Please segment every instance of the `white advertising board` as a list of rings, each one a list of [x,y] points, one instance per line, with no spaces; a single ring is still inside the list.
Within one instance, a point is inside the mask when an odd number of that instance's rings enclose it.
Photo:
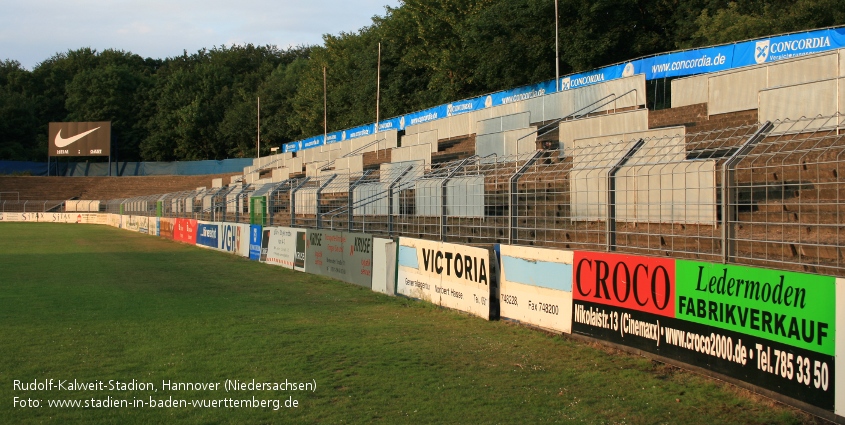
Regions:
[[[148,234],[149,232],[149,217],[147,216],[137,216],[138,225],[139,227],[138,229],[139,233]]]
[[[490,320],[491,316],[491,289],[495,283],[495,262],[491,262],[490,250],[462,245],[407,238],[400,238],[399,243],[397,284],[396,289],[397,294],[428,301],[438,305],[466,312]]]
[[[107,223],[108,225],[116,228],[120,228],[121,226],[121,215],[117,214],[107,214]]]
[[[519,246],[500,245],[501,268],[499,298],[500,316],[549,330],[571,333],[572,315],[572,274],[573,252],[567,251]]]
[[[305,246],[304,242],[306,235],[306,230],[283,227],[269,227],[264,229],[265,233],[269,238],[265,262],[301,271],[305,271]],[[297,263],[297,253],[300,252],[301,259]]]
[[[219,227],[220,231],[219,248],[224,251],[243,256],[248,256],[248,225],[220,222]]]
[[[373,238],[373,263],[372,290],[389,295],[395,295],[396,273],[396,244],[392,239]]]
[[[132,231],[136,232],[140,232],[140,227],[139,216],[129,215],[123,215],[123,224],[122,228]]]

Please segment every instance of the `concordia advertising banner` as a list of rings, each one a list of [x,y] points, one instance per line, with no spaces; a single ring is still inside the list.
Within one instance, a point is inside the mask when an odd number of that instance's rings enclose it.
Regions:
[[[159,236],[165,238],[170,239],[174,239],[174,233],[175,219],[171,218],[160,218],[159,221],[160,228],[159,232]]]
[[[813,31],[804,33],[784,35],[772,37],[736,44],[733,63],[733,68],[776,61],[845,47],[845,28],[838,28]]]
[[[499,296],[500,316],[543,328],[567,333],[571,333],[572,310],[572,300],[573,252],[520,246],[500,245],[501,273]]]
[[[248,255],[250,260],[258,261],[261,256],[262,241],[263,231],[261,225],[250,225],[249,228],[250,235],[249,238],[249,253]]]
[[[48,130],[48,156],[109,156],[111,141],[111,122],[50,122]]]
[[[194,219],[178,218],[175,221],[174,236],[174,240],[194,245],[196,244],[197,236],[197,220]]]
[[[216,249],[220,249],[219,237],[220,229],[219,223],[205,222],[201,221],[197,223],[196,242],[196,246],[207,247]]]
[[[305,271],[304,262],[305,251],[299,253],[297,249],[299,244],[304,247],[304,240],[306,236],[306,230],[283,227],[271,227],[265,229],[269,238],[267,245],[267,252],[264,261],[270,264],[279,265],[291,269],[295,269],[301,271]],[[304,259],[297,264],[297,253]],[[299,240],[303,242],[298,244]]]
[[[441,306],[463,311],[490,320],[494,315],[492,295],[495,284],[495,259],[491,260],[491,251],[487,249],[439,242],[407,238],[399,238],[397,285],[396,293],[430,302]]]
[[[781,272],[745,267],[713,265],[669,259],[580,252],[574,255],[573,296],[573,332],[628,346],[677,360],[759,386],[827,410],[834,410],[834,357],[824,351],[835,330],[828,306],[813,314],[791,312],[799,338],[790,337],[791,318],[784,313],[791,308],[773,308],[772,303],[776,285],[783,283],[778,290],[782,304],[790,287],[790,304],[794,310],[795,302],[815,300],[826,293],[831,304],[835,301],[832,279],[803,274]],[[749,296],[756,297],[758,287],[760,299],[749,300],[743,295],[750,284]],[[786,334],[776,337],[782,325]],[[743,280],[742,292],[739,292],[739,279]],[[810,288],[822,294],[810,294]],[[726,294],[730,286],[733,296]]]

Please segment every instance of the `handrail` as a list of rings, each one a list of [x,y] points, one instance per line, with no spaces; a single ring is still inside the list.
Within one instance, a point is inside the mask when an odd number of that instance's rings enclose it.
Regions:
[[[544,129],[559,123],[564,120],[571,118],[579,118],[589,114],[610,103],[618,100],[631,93],[637,91],[637,89],[632,89],[618,96],[613,93],[607,95],[575,111],[564,117],[557,119],[552,122],[537,129],[517,139],[517,142],[535,133],[538,133]],[[608,98],[615,96],[612,100],[599,105],[582,114],[577,115],[582,111]],[[538,138],[548,133],[538,134]]]
[[[378,139],[347,153],[339,158],[347,158],[356,155],[363,150],[373,145],[382,141],[386,140],[386,137]],[[328,168],[332,166],[336,161],[336,159],[330,161],[319,169],[319,171],[324,171]]]

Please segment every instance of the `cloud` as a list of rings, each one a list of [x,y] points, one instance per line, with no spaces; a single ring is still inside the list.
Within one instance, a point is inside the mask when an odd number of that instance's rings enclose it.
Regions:
[[[164,58],[215,46],[247,43],[285,47],[306,44],[322,44],[322,35],[354,31],[370,24],[373,15],[384,15],[386,6],[398,7],[398,0],[364,0],[352,2],[337,0],[242,0],[237,2],[218,0],[83,0],[77,1],[32,0],[5,5],[0,21],[0,59],[18,60],[28,69],[58,53],[89,46],[100,51],[110,48],[132,52],[145,57]]]

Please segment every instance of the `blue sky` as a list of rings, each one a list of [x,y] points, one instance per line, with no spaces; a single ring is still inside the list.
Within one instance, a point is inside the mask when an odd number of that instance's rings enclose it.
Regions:
[[[17,60],[28,69],[59,52],[86,47],[101,51],[108,48],[130,51],[145,57],[162,58],[180,55],[186,49],[190,54],[204,47],[250,43],[258,45],[276,45],[282,48],[304,44],[322,44],[322,35],[354,31],[370,24],[372,16],[385,14],[385,6],[398,7],[400,0],[241,0],[237,1],[203,0],[0,0],[0,58]]]

